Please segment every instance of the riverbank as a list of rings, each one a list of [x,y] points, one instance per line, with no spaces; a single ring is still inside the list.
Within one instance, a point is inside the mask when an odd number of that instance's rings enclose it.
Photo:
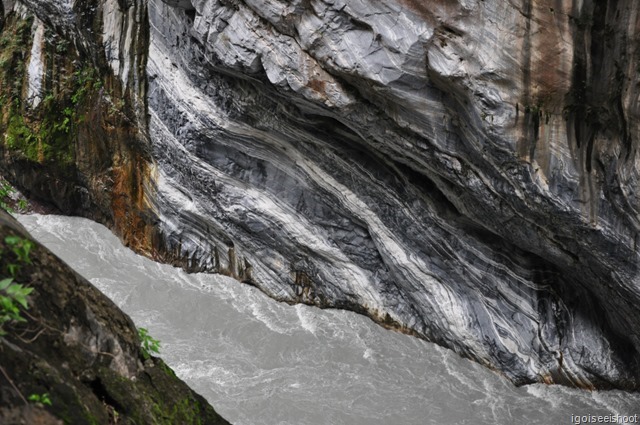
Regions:
[[[201,396],[189,388],[162,360],[143,348],[143,342],[131,318],[120,310],[110,299],[39,243],[9,214],[0,210],[0,243],[2,247],[0,266],[2,272],[0,316],[4,317],[0,342],[0,424],[123,424],[127,423],[182,424],[227,424]]]

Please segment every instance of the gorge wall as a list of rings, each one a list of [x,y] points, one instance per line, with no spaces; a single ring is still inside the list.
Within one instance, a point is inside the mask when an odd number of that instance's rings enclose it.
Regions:
[[[5,425],[116,424],[212,424],[228,425],[203,398],[192,390],[159,358],[151,356],[141,346],[141,339],[131,319],[101,292],[43,246],[30,240],[31,236],[16,220],[4,211],[0,211],[0,272],[3,282],[8,275],[32,291],[28,298],[28,305],[18,313],[23,320],[0,321],[0,423]],[[29,401],[32,395],[47,396],[47,403]],[[6,313],[5,295],[9,292],[3,291],[2,320]],[[24,249],[25,243],[30,243],[30,249]]]
[[[0,83],[3,100],[3,173],[32,196],[55,204],[65,213],[82,214],[107,223],[136,250],[190,270],[226,273],[280,300],[356,310],[383,324],[434,341],[501,372],[517,384],[543,382],[585,387],[636,389],[640,388],[640,306],[638,184],[640,9],[632,0],[451,1],[229,0],[104,0],[55,2],[22,0],[5,17],[3,37],[24,39],[0,53],[11,60]],[[65,133],[65,113],[72,123]]]

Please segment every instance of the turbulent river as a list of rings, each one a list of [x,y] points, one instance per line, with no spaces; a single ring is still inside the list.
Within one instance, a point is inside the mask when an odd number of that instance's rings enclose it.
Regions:
[[[161,355],[183,380],[210,401],[217,411],[232,423],[242,425],[277,424],[305,425],[332,424],[570,424],[572,415],[640,415],[640,395],[620,392],[589,392],[554,386],[535,385],[516,388],[500,376],[447,350],[418,339],[383,329],[364,317],[346,311],[326,310],[301,305],[291,306],[273,301],[254,288],[222,276],[186,273],[170,266],[159,264],[133,253],[105,228],[86,219],[35,215],[18,217],[34,237],[58,255],[112,299],[140,326],[148,328],[151,335],[162,342]]]

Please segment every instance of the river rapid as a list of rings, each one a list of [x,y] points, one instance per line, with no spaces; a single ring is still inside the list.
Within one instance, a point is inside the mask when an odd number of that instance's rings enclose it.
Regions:
[[[60,257],[107,295],[141,327],[148,328],[151,335],[161,341],[161,355],[180,377],[210,402],[221,415],[236,425],[407,424],[577,424],[571,415],[640,415],[640,395],[617,391],[589,392],[557,386],[533,385],[517,388],[501,376],[436,345],[382,328],[366,318],[347,311],[327,310],[301,305],[292,306],[274,301],[255,288],[223,276],[202,274],[188,274],[177,268],[156,263],[130,251],[105,227],[85,219],[55,216],[25,215],[17,217],[34,237]]]

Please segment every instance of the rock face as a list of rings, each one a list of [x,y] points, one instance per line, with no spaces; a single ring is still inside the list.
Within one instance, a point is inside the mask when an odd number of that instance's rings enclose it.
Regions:
[[[2,168],[7,178],[30,194],[33,198],[47,201],[64,213],[90,216],[113,227],[129,244],[142,251],[150,245],[152,218],[143,218],[144,200],[143,183],[150,181],[151,163],[146,136],[146,47],[148,40],[148,27],[134,22],[143,22],[146,16],[146,7],[132,4],[127,16],[97,7],[95,3],[83,2],[73,6],[64,2],[17,3],[6,17],[0,44],[0,131],[2,135]],[[104,25],[108,32],[96,31]],[[37,17],[32,12],[32,8],[38,11]],[[119,35],[126,34],[120,42]]]
[[[161,359],[152,357],[146,360],[141,352],[138,334],[130,318],[103,294],[46,249],[34,243],[34,248],[28,253],[29,262],[18,260],[6,237],[29,239],[28,233],[9,215],[0,210],[0,236],[2,251],[0,270],[6,278],[8,264],[20,265],[15,280],[34,289],[29,298],[29,309],[20,313],[25,319],[25,323],[13,322],[1,326],[7,334],[0,338],[0,422],[4,424],[118,424],[148,423],[161,424],[227,424],[204,399],[183,383]],[[49,394],[50,405],[38,404],[24,400],[32,394]]]
[[[78,7],[36,0],[24,0],[29,11],[48,23],[69,22],[60,32],[108,65],[110,74],[125,87],[142,87],[132,99],[134,123],[144,136],[144,153],[130,162],[146,170],[123,192],[140,194],[121,201],[131,212],[114,228],[142,251],[190,269],[222,272],[257,286],[276,299],[357,310],[384,324],[436,342],[501,372],[516,383],[545,382],[592,388],[640,389],[640,306],[638,185],[640,10],[633,1],[444,1],[380,0],[376,1],[150,0],[143,15],[140,2],[93,1],[103,37],[88,42],[77,25]],[[131,33],[145,34],[148,27],[148,45],[131,44]],[[141,65],[146,63],[147,88],[144,84]],[[138,224],[128,231],[127,219]]]

